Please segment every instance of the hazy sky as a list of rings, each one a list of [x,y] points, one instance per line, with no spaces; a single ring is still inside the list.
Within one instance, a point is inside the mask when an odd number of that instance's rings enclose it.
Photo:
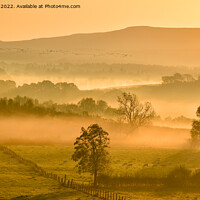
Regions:
[[[1,0],[1,4],[3,3],[24,4],[28,3],[43,4],[49,3],[50,4],[81,4],[81,9],[0,9],[0,40],[18,40],[35,38],[56,36],[67,35],[75,33],[93,32],[114,30],[132,26],[139,26],[143,25],[163,27],[200,27],[200,0],[11,0]]]

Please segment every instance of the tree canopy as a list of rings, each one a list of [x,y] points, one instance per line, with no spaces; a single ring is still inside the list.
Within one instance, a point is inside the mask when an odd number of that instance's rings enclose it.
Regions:
[[[109,134],[105,131],[97,124],[92,124],[86,129],[82,127],[81,129],[81,133],[80,137],[77,137],[75,142],[74,144],[74,148],[75,150],[73,156],[72,154],[72,159],[76,162],[78,162],[77,166],[80,173],[83,172],[90,172],[94,177],[94,186],[98,185],[97,184],[97,178],[98,174],[106,170],[107,167],[109,162],[109,154],[107,150],[109,146]]]
[[[194,120],[192,124],[191,134],[192,142],[193,147],[199,147],[200,145],[200,107],[198,107],[196,114],[199,119],[198,120]]]
[[[140,102],[135,94],[132,94],[124,92],[122,95],[123,96],[118,97],[118,100],[121,112],[121,116],[125,118],[123,119],[130,124],[133,128],[137,128],[140,126],[148,124],[154,117],[155,116],[155,112],[150,102],[145,102],[144,104],[140,103]]]

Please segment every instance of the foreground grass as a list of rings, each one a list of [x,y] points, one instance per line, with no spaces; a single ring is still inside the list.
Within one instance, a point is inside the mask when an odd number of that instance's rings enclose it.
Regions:
[[[129,200],[199,200],[200,198],[200,193],[199,189],[192,190],[188,190],[185,188],[180,189],[166,188],[133,188],[128,191],[117,191],[124,195],[127,195]]]
[[[177,166],[183,165],[190,169],[194,170],[200,167],[200,152],[195,150],[173,149],[165,149],[143,148],[115,147],[113,147],[109,150],[112,157],[111,165],[112,169],[109,173],[112,175],[130,175],[137,173],[147,176],[154,176],[159,177],[164,176],[173,169]],[[48,171],[50,172],[54,172],[60,175],[66,174],[68,179],[72,179],[82,181],[91,181],[91,176],[88,174],[79,175],[75,169],[75,163],[71,160],[71,156],[73,153],[73,146],[55,145],[42,145],[38,146],[24,145],[11,145],[7,146],[25,158],[30,159],[37,163]],[[179,188],[164,188],[153,187],[149,188],[125,188],[122,190],[118,189],[112,189],[116,192],[129,196],[129,199],[156,200],[166,199],[166,200],[170,199],[174,200],[183,199],[183,200],[190,199],[195,200],[200,199],[200,190],[196,189]]]
[[[0,199],[18,199],[22,200],[28,199],[35,200],[56,199],[68,200],[66,199],[74,200],[81,199],[79,200],[95,199],[89,196],[71,189],[65,188],[59,185],[56,181],[49,179],[40,176],[29,167],[19,162],[14,158],[9,155],[5,154],[0,151]]]
[[[192,150],[178,149],[174,149],[142,148],[120,147],[111,147],[109,150],[112,158],[111,163],[112,170],[112,175],[132,175],[137,172],[148,176],[158,176],[158,177],[167,175],[173,168],[182,165],[190,169],[196,169],[200,168],[200,151]],[[32,160],[49,171],[53,171],[61,175],[67,174],[68,179],[78,179],[76,180],[84,179],[85,181],[90,180],[89,174],[79,175],[76,171],[75,167],[76,163],[72,161],[71,157],[73,153],[73,146],[55,145],[42,145],[38,146],[24,145],[8,145],[8,147],[24,157]]]

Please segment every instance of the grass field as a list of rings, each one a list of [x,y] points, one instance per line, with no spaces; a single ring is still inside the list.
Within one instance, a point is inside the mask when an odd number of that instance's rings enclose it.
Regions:
[[[192,169],[196,169],[200,168],[200,151],[183,149],[147,148],[116,147],[112,147],[109,149],[111,157],[111,165],[110,174],[112,171],[112,175],[131,175],[136,172],[138,172],[150,176],[163,176],[167,175],[170,170],[177,166],[183,165],[188,168]],[[39,146],[19,145],[8,145],[9,149],[10,148],[25,158],[30,159],[37,163],[48,171],[51,172],[55,172],[61,175],[67,174],[68,179],[79,179],[89,180],[89,174],[85,174],[79,175],[74,168],[76,164],[71,158],[73,151],[73,146],[55,145],[48,145],[50,146],[43,145]],[[148,166],[143,166],[148,164]]]
[[[167,175],[173,168],[177,166],[182,165],[194,170],[200,167],[200,152],[195,150],[179,149],[161,149],[149,148],[111,147],[109,151],[112,157],[110,173],[113,175],[131,175],[136,172],[144,175],[151,176],[157,176],[159,177]],[[88,174],[80,174],[76,173],[75,167],[75,163],[71,160],[71,156],[73,152],[73,146],[55,145],[42,145],[38,146],[24,145],[8,145],[9,149],[10,148],[25,158],[30,159],[37,163],[48,171],[58,173],[56,174],[62,175],[66,174],[68,179],[72,179],[80,181],[90,181],[92,177]],[[182,199],[184,200],[189,199],[195,200],[200,199],[200,190],[196,189],[192,190],[188,189],[161,188],[133,188],[122,191],[118,190],[118,192],[125,194],[131,199],[139,199],[143,200],[148,199],[148,200],[173,199],[175,200]],[[49,185],[45,185],[45,181],[43,185],[46,190],[53,187],[57,190],[58,188],[52,185],[48,181]],[[39,194],[39,190],[35,189]],[[48,191],[44,192],[48,194]]]
[[[62,200],[87,200],[87,199],[91,200],[95,198],[93,198],[80,192],[67,188],[60,186],[56,181],[39,176],[31,167],[25,165],[19,162],[14,158],[0,151],[0,199],[8,199],[29,200],[27,199],[34,200],[42,200],[46,199],[57,200],[57,199]]]

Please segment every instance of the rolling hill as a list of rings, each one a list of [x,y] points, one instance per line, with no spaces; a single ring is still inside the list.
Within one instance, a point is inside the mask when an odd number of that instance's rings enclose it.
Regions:
[[[125,29],[114,31],[101,33],[77,34],[61,37],[36,39],[24,41],[8,42],[0,42],[0,60],[13,60],[28,61],[35,60],[43,62],[58,61],[89,63],[101,62],[110,63],[134,63],[149,64],[172,65],[179,65],[200,66],[200,28],[167,28],[145,27],[130,27]]]

